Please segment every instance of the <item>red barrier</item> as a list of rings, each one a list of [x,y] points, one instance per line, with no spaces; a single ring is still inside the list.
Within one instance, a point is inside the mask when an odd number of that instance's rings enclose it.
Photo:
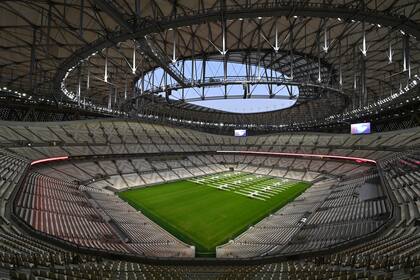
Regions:
[[[31,164],[31,166],[36,164],[50,162],[57,161],[66,160],[70,157],[66,156],[61,156],[57,157],[54,157],[42,159],[32,161]]]
[[[242,154],[263,155],[273,155],[284,156],[303,157],[307,157],[318,158],[322,159],[325,158],[330,159],[349,160],[354,161],[358,163],[371,163],[376,164],[376,161],[371,159],[355,157],[342,156],[332,155],[315,154],[293,153],[273,152],[269,152],[247,151],[216,151],[219,153],[237,153]]]

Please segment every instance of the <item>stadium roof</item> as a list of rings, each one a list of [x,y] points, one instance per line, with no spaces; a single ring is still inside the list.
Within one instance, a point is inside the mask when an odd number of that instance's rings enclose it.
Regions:
[[[212,120],[228,123],[296,123],[322,119],[354,110],[385,104],[385,100],[416,79],[419,72],[420,50],[420,15],[417,0],[333,1],[283,1],[131,0],[114,1],[86,0],[82,1],[59,0],[55,1],[0,1],[0,48],[0,87],[28,96],[39,96],[57,100],[68,100],[89,106],[97,105],[124,112],[160,115],[179,119],[188,117],[198,121]],[[257,65],[283,73],[290,78],[279,82],[267,73],[264,81],[269,85],[298,85],[300,93],[295,106],[286,110],[242,116],[211,109],[181,101],[169,102],[162,96],[162,92],[169,95],[173,88],[187,88],[193,86],[214,86],[202,83],[207,77],[201,68],[195,81],[184,78],[181,68],[173,62],[191,61],[195,59],[239,62],[248,65]],[[156,68],[163,68],[167,75],[155,83],[157,92],[146,92],[135,85]],[[243,86],[243,98],[253,98],[247,88],[262,81],[252,80],[252,72],[246,77],[224,77],[219,85],[227,88],[233,79]]]

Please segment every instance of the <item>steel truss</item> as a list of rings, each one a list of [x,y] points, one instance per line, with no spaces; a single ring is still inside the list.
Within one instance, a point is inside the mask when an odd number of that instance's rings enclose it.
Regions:
[[[360,107],[373,103],[405,86],[410,77],[418,73],[420,27],[417,1],[378,0],[374,1],[354,1],[348,0],[315,2],[311,1],[200,1],[170,1],[162,3],[153,0],[135,1],[87,0],[78,4],[60,1],[5,1],[0,4],[1,11],[5,16],[19,18],[19,24],[0,27],[2,41],[1,86],[25,92],[29,95],[50,95],[59,100],[67,97],[61,95],[63,87],[71,92],[80,106],[88,101],[112,108],[121,108],[126,106],[130,98],[138,98],[134,83],[145,73],[161,66],[178,83],[171,88],[190,86],[181,73],[172,66],[173,60],[202,57],[215,52],[220,52],[220,59],[224,61],[234,59],[233,54],[240,50],[253,55],[253,64],[261,60],[274,62],[273,67],[293,77],[292,81],[304,88],[305,82],[310,85],[307,96],[328,96],[330,100],[313,100],[309,102],[300,102],[287,113],[278,112],[266,114],[264,118],[248,116],[238,121],[274,123],[278,122],[310,119]],[[169,116],[173,112],[178,118],[184,109],[188,119],[203,119],[202,113],[208,113],[205,118],[212,118],[211,111],[184,104],[163,104],[158,97],[151,98],[146,92],[143,100],[134,101],[137,112]],[[213,117],[227,123],[237,121],[237,116],[223,114]],[[340,98],[327,92],[335,89],[345,97]],[[305,72],[311,72],[311,82],[301,78]],[[23,12],[28,9],[33,10],[35,15]]]

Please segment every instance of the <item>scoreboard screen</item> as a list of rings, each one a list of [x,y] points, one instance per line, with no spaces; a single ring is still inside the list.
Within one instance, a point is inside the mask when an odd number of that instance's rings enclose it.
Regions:
[[[239,137],[243,137],[247,136],[247,130],[243,129],[235,129],[234,132],[234,136]]]
[[[365,123],[361,123],[351,124],[351,134],[370,134],[371,132],[371,123],[369,122]]]

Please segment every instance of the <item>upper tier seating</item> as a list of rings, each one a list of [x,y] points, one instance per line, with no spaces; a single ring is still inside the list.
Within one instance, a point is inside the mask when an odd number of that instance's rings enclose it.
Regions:
[[[30,159],[38,159],[48,157],[67,155],[79,155],[128,154],[174,152],[188,152],[226,150],[248,150],[315,153],[341,155],[363,156],[373,159],[379,159],[391,154],[388,150],[397,148],[414,147],[420,145],[419,128],[394,133],[381,133],[363,136],[342,134],[338,135],[322,133],[309,133],[251,136],[244,138],[216,135],[180,128],[122,120],[91,121],[77,121],[62,123],[0,123],[0,132],[2,145],[12,151]]]

